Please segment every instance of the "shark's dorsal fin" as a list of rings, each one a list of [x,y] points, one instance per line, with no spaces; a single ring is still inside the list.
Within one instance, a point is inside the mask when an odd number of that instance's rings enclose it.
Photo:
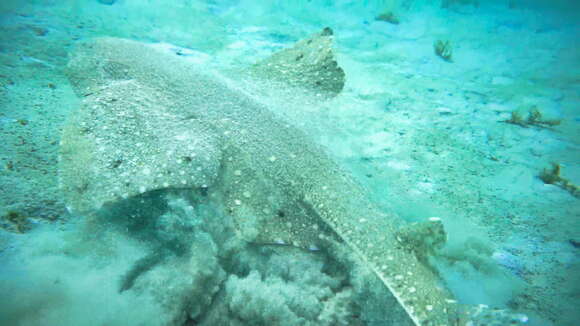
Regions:
[[[340,93],[344,86],[345,80],[345,74],[342,68],[338,66],[332,48],[332,40],[333,30],[326,26],[321,32],[317,33],[306,39],[297,42],[293,47],[281,50],[275,53],[269,57],[259,62],[251,69],[252,73],[258,77],[284,82],[292,87],[301,88],[305,89],[325,97],[332,97]]]

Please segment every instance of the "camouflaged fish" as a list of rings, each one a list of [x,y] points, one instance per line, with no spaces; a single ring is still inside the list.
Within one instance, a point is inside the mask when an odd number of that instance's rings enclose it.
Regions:
[[[102,206],[158,189],[183,188],[209,188],[220,192],[228,213],[233,216],[240,235],[250,241],[261,243],[286,243],[301,247],[317,246],[333,236],[342,240],[376,273],[416,325],[455,325],[502,324],[512,318],[478,306],[460,314],[460,307],[433,270],[425,262],[424,256],[429,250],[420,239],[434,237],[440,240],[445,237],[441,222],[436,219],[414,226],[401,227],[399,218],[392,213],[379,210],[368,198],[361,186],[326,154],[325,149],[311,141],[302,131],[281,120],[264,104],[246,91],[234,80],[187,61],[184,57],[162,51],[150,45],[125,39],[98,38],[80,43],[72,53],[67,72],[75,91],[83,100],[81,108],[72,114],[65,126],[61,143],[60,180],[64,195],[71,210],[79,212],[97,210]],[[301,89],[320,98],[333,97],[343,89],[345,74],[337,64],[332,51],[332,32],[329,28],[280,52],[247,70],[247,75],[272,81],[271,86]]]

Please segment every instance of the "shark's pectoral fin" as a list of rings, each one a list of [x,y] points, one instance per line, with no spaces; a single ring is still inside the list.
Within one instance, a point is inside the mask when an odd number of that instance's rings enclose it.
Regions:
[[[332,37],[333,33],[331,29],[327,27],[322,31],[296,43],[292,48],[285,49],[275,53],[269,57],[258,63],[252,68],[251,72],[260,77],[283,82],[287,86],[305,89],[325,97],[331,97],[335,96],[342,91],[345,81],[345,74],[342,68],[338,66],[332,48]]]
[[[210,186],[217,177],[221,156],[218,140],[207,127],[196,121],[195,117],[179,118],[168,113],[163,107],[173,104],[161,91],[143,85],[133,80],[121,80],[112,82],[98,92],[85,98],[81,108],[69,118],[63,130],[60,158],[60,183],[67,202],[72,210],[83,211],[98,208],[104,204],[143,193],[152,190],[166,188],[189,188]]]

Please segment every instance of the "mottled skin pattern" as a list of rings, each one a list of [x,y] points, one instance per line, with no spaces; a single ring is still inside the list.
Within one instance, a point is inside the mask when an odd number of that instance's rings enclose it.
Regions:
[[[310,89],[316,89],[321,95],[330,96],[335,96],[342,91],[344,85],[345,75],[343,70],[338,66],[332,50],[332,39],[333,31],[327,27],[323,31],[296,43],[292,48],[284,49],[275,53],[252,67],[252,71],[255,75],[265,77],[271,80],[277,80],[285,83],[291,86]]]
[[[282,241],[300,246],[314,245],[335,234],[364,260],[394,295],[416,325],[454,325],[466,323],[458,320],[452,296],[442,285],[431,269],[420,262],[412,251],[397,239],[398,218],[390,213],[380,211],[367,197],[361,187],[301,131],[276,118],[270,111],[227,79],[146,45],[138,42],[109,38],[101,38],[80,45],[72,55],[68,71],[69,77],[78,94],[85,97],[82,108],[65,128],[61,157],[62,185],[71,208],[79,211],[99,208],[102,204],[155,189],[205,186],[217,189],[222,193],[227,208],[239,225],[240,233],[250,241],[265,242]],[[117,181],[115,190],[92,186],[85,176],[91,174],[122,178],[140,173],[144,167],[156,177],[137,186]],[[184,130],[182,136],[162,137],[162,133],[174,131],[146,127],[138,136],[135,128],[122,126],[146,124],[151,118],[166,119],[169,125],[190,122],[195,134]],[[184,152],[173,158],[171,149],[149,161],[148,152],[163,153],[163,148],[187,148],[193,138],[212,153],[199,162],[191,155],[192,161],[183,162]],[[122,162],[138,162],[134,164],[111,164],[103,161],[101,152],[113,149],[116,144],[139,144],[122,152]],[[168,165],[159,159],[174,160],[183,166],[185,173],[168,170]],[[84,178],[92,192],[78,193],[75,189],[76,180]],[[91,118],[92,132],[83,131],[81,123]],[[182,184],[177,176],[181,175],[188,184]],[[253,228],[259,231],[254,233],[244,231]],[[163,138],[163,142],[145,140]],[[113,120],[118,126],[110,128]]]

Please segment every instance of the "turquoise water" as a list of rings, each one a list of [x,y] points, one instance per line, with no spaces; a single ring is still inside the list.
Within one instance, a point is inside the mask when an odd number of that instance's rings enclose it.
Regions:
[[[580,243],[579,85],[579,6],[573,1],[508,0],[262,1],[120,0],[2,1],[0,11],[0,325],[577,325],[580,318]]]

